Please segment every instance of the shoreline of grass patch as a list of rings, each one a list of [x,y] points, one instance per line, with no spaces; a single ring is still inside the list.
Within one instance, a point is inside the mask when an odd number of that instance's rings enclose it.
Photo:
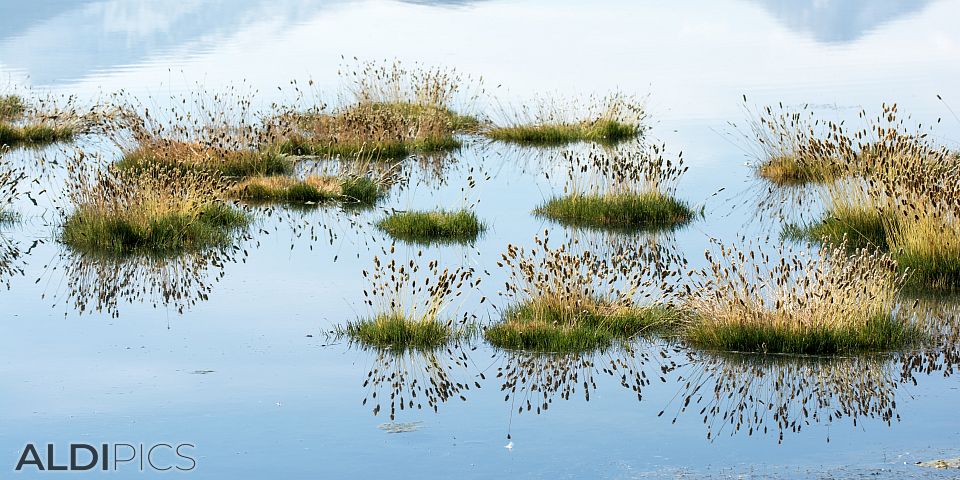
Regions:
[[[744,322],[737,324],[719,324],[707,322],[697,322],[683,333],[684,339],[696,348],[737,352],[813,355],[826,355],[896,351],[917,343],[923,338],[923,332],[917,326],[895,319],[893,315],[875,315],[858,328],[832,328],[823,326],[818,328],[792,328],[767,324],[760,321]]]
[[[672,308],[664,306],[622,307],[610,312],[604,312],[600,309],[576,311],[562,311],[556,307],[530,302],[509,308],[505,311],[501,322],[487,328],[483,335],[491,345],[501,349],[543,352],[580,352],[609,347],[616,342],[624,342],[644,332],[660,332],[668,329],[677,322],[678,314]]]
[[[397,314],[382,314],[374,317],[348,322],[344,325],[335,327],[333,334],[370,347],[395,351],[416,350],[428,351],[438,349],[456,340],[468,337],[471,329],[464,327],[454,328],[450,322],[444,322],[434,319],[413,319]]]
[[[555,146],[578,142],[591,142],[603,144],[614,144],[640,136],[642,132],[641,126],[618,121],[601,119],[593,121],[575,123],[537,124],[494,127],[487,130],[482,134],[493,140],[525,145],[544,146]]]
[[[476,240],[486,227],[478,218],[474,212],[464,209],[451,211],[445,210],[396,212],[378,222],[377,227],[397,239],[413,243],[427,244],[432,243],[466,243]]]
[[[696,214],[686,203],[659,192],[653,192],[614,194],[574,194],[563,197],[553,197],[535,210],[536,214],[567,225],[590,228],[655,230],[676,228],[685,224],[692,220]]]
[[[249,225],[250,219],[246,213],[228,204],[212,203],[193,214],[174,213],[141,220],[133,220],[129,214],[102,214],[92,210],[80,209],[69,216],[63,224],[60,239],[62,243],[80,252],[117,255],[140,254],[162,255],[227,246],[231,243],[235,232]]]

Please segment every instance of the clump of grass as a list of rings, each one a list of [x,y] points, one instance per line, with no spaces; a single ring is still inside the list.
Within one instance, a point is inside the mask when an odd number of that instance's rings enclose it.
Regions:
[[[484,130],[483,135],[495,140],[527,145],[559,145],[585,141],[610,145],[640,136],[643,132],[646,115],[642,103],[630,97],[617,93],[598,100],[591,97],[585,109],[576,102],[541,99],[532,106],[525,106],[514,112],[503,112],[504,119],[498,124]]]
[[[25,113],[26,107],[23,98],[17,95],[2,95],[0,98],[0,121],[12,121],[18,119]]]
[[[647,278],[647,265],[641,264],[635,269],[624,268],[631,262],[620,263],[621,257],[600,259],[587,250],[575,254],[564,245],[554,249],[548,246],[548,241],[535,238],[536,248],[529,251],[510,245],[499,264],[509,270],[504,296],[512,300],[512,305],[502,311],[502,321],[486,329],[484,335],[491,344],[500,348],[555,352],[590,350],[628,340],[644,331],[670,326],[677,317],[668,306],[640,306],[635,299],[641,289],[652,285],[651,279]]]
[[[254,202],[279,202],[309,204],[319,203],[332,200],[342,200],[368,204],[375,203],[383,194],[375,181],[367,177],[356,177],[340,178],[336,176],[311,174],[302,179],[285,176],[263,176],[248,178],[231,187],[230,196],[240,200]]]
[[[71,139],[75,135],[75,131],[72,127],[64,125],[40,124],[9,124],[0,122],[0,145],[18,145],[25,144],[29,145],[44,144],[67,140]]]
[[[362,65],[348,76],[353,81],[346,86],[346,95],[340,99],[340,107],[329,112],[322,106],[308,112],[291,112],[279,116],[274,127],[279,151],[293,155],[352,156],[362,152],[371,153],[383,158],[402,158],[415,153],[441,152],[459,148],[462,144],[454,135],[459,132],[474,131],[481,125],[478,118],[454,112],[452,105],[469,80],[452,70],[422,68],[418,66],[407,68],[399,63],[381,64],[371,62]]]
[[[465,209],[455,210],[447,210],[439,209],[432,211],[418,211],[396,212],[386,217],[378,223],[378,227],[393,237],[401,240],[418,243],[445,242],[468,242],[476,239],[485,229],[484,224],[479,220],[474,212]]]
[[[908,277],[909,286],[914,287],[953,290],[960,287],[960,236],[960,163],[955,154],[928,142],[926,133],[908,134],[895,105],[884,105],[883,114],[866,129],[852,134],[845,134],[840,124],[828,124],[832,135],[823,142],[835,150],[855,148],[861,155],[835,159],[834,165],[844,173],[840,178],[820,186],[817,191],[827,212],[823,219],[798,228],[788,227],[786,234],[807,236],[815,240],[836,243],[844,237],[853,244],[867,244],[887,250]]]
[[[221,201],[228,188],[219,177],[201,172],[152,166],[135,171],[98,170],[91,173],[82,165],[72,165],[68,194],[75,208],[62,225],[61,242],[81,252],[122,255],[131,254],[152,254],[161,255],[230,245],[234,233],[249,224],[249,217],[243,212]]]
[[[569,151],[564,154],[569,163],[565,196],[551,198],[535,210],[536,214],[570,225],[591,228],[643,230],[670,229],[689,222],[696,214],[690,206],[674,197],[677,181],[686,170],[681,156],[675,161],[664,158],[661,146],[647,147],[638,142],[633,148],[611,152],[596,147],[585,157]]]
[[[871,250],[858,250],[848,257],[843,246],[825,247],[818,252],[797,252],[781,249],[779,261],[760,251],[744,251],[719,244],[719,258],[708,250],[705,255],[710,266],[694,273],[694,286],[686,297],[685,306],[691,315],[683,335],[692,345],[710,349],[769,353],[830,354],[864,351],[883,351],[901,348],[918,339],[921,330],[910,322],[895,316],[898,295],[905,281],[895,262],[888,255]]]
[[[416,261],[402,262],[394,258],[387,262],[381,262],[379,256],[374,256],[374,267],[372,271],[363,270],[363,276],[370,281],[371,287],[364,291],[365,302],[373,312],[370,316],[338,326],[333,333],[337,336],[342,336],[366,346],[396,351],[417,350],[432,350],[470,336],[473,328],[466,313],[462,318],[457,319],[447,314],[453,303],[464,291],[475,288],[479,282],[471,268],[441,269],[438,261],[432,260],[423,265],[419,260],[420,252]],[[394,254],[395,248],[390,246],[390,255]]]
[[[217,146],[198,142],[187,142],[161,139],[147,143],[142,143],[133,150],[126,152],[121,160],[116,163],[118,168],[135,170],[155,166],[163,167],[167,169],[182,168],[220,174],[224,176],[242,178],[253,176],[286,174],[292,170],[292,161],[275,152],[250,149],[223,149]]]

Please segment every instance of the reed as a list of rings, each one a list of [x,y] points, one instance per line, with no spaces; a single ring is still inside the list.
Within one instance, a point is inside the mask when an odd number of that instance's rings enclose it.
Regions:
[[[676,161],[664,158],[662,146],[649,147],[638,143],[627,149],[612,151],[595,147],[585,156],[569,151],[563,154],[568,163],[567,182],[564,189],[564,196],[550,198],[535,210],[537,214],[568,225],[591,228],[655,230],[675,228],[690,221],[696,215],[690,206],[674,197],[678,180],[686,170],[681,156]]]
[[[693,285],[685,297],[684,304],[689,316],[683,337],[697,347],[724,350],[771,353],[826,354],[899,349],[919,339],[919,328],[910,321],[895,316],[898,295],[905,279],[889,255],[866,249],[848,255],[844,246],[824,247],[815,252],[797,251],[781,247],[774,258],[757,249],[745,251],[717,243],[718,256],[709,250],[705,254],[709,266],[693,274]]]

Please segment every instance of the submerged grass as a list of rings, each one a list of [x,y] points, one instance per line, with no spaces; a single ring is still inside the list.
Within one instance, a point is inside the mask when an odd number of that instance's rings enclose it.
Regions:
[[[378,223],[378,227],[393,237],[401,240],[418,243],[449,242],[463,243],[475,240],[483,231],[485,227],[474,212],[464,209],[453,211],[444,210],[426,211],[396,212],[385,218]]]
[[[637,193],[605,194],[575,194],[563,197],[552,198],[536,209],[535,213],[560,222],[576,226],[598,228],[620,228],[655,229],[670,228],[687,223],[695,214],[691,208],[683,202],[657,191],[648,191]]]

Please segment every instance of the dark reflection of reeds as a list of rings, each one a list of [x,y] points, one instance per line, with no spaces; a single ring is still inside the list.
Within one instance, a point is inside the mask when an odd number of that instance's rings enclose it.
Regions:
[[[223,278],[226,265],[246,257],[246,252],[242,247],[236,246],[224,249],[214,249],[172,257],[131,256],[115,257],[83,254],[65,250],[52,271],[61,270],[66,291],[58,291],[53,294],[55,305],[62,301],[78,313],[105,313],[115,318],[120,316],[120,307],[125,304],[148,304],[155,308],[163,308],[181,314],[198,303],[208,300],[214,286]]]
[[[591,393],[596,391],[606,375],[637,396],[637,401],[642,401],[644,389],[654,380],[666,382],[666,375],[677,367],[670,352],[676,353],[675,348],[657,344],[637,345],[621,344],[611,348],[594,352],[574,353],[547,353],[512,351],[501,351],[497,353],[499,364],[497,376],[501,383],[501,391],[505,392],[504,401],[510,403],[511,421],[514,413],[534,412],[539,415],[545,413],[556,399],[568,400],[582,394],[584,401],[590,401]]]
[[[391,421],[396,420],[397,415],[404,411],[432,410],[436,413],[441,405],[453,399],[467,400],[467,394],[472,389],[480,389],[480,384],[476,378],[470,378],[470,362],[465,345],[458,343],[435,349],[385,349],[362,347],[353,342],[352,346],[357,346],[374,355],[373,364],[363,383],[366,393],[363,405],[372,405],[372,412],[375,416],[387,409]],[[484,374],[478,374],[482,380]]]
[[[9,290],[10,288],[10,280],[15,276],[24,274],[22,257],[22,253],[17,242],[0,233],[0,284]]]
[[[851,356],[805,356],[696,351],[688,352],[689,363],[679,370],[681,389],[663,413],[673,411],[675,423],[679,417],[686,415],[701,417],[709,440],[723,434],[775,434],[781,443],[786,433],[797,433],[812,425],[833,425],[843,420],[860,427],[866,419],[878,420],[889,426],[900,419],[897,409],[897,395],[903,384],[918,385],[918,376],[940,374],[945,377],[953,376],[960,364],[960,299],[940,296],[927,296],[905,300],[897,309],[896,316],[912,318],[911,322],[922,330],[922,339],[907,350]]]
[[[701,416],[707,431],[707,438],[712,439],[723,433],[767,434],[773,431],[781,443],[785,432],[798,432],[812,424],[831,424],[847,417],[856,426],[860,418],[878,418],[888,424],[899,417],[896,412],[895,392],[898,386],[897,376],[886,356],[847,357],[809,357],[696,352],[692,354],[691,372],[681,377],[682,388],[670,408],[675,408],[675,420],[685,414]]]

